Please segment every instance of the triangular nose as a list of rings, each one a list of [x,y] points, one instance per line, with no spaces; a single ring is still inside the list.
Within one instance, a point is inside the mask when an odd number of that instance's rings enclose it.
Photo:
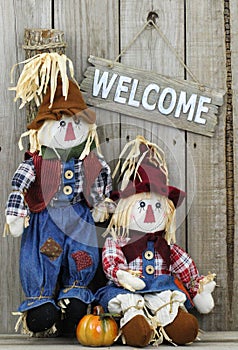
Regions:
[[[65,139],[63,140],[67,141],[71,141],[76,139],[72,124],[73,123],[69,122],[67,127],[65,135]]]
[[[153,210],[151,205],[148,205],[144,221],[144,223],[151,223],[155,222],[155,219]]]

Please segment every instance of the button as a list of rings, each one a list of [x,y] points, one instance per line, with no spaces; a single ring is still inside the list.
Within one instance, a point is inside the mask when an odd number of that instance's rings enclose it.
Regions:
[[[155,269],[154,268],[152,265],[147,265],[145,271],[146,269],[146,273],[150,275],[153,274]]]
[[[71,186],[67,185],[68,186],[64,186],[63,191],[63,192],[65,195],[69,195],[72,194],[73,190]]]
[[[148,250],[144,253],[144,255],[145,259],[149,260],[153,259],[154,255],[154,253],[152,251]]]
[[[74,172],[71,170],[66,170],[64,174],[65,178],[68,179],[72,179],[74,175]]]

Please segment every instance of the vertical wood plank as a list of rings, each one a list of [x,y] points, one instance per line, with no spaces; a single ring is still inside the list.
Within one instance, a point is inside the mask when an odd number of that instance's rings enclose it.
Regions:
[[[207,330],[226,330],[228,317],[227,300],[226,261],[226,199],[225,143],[224,124],[225,116],[223,107],[220,111],[219,121],[214,138],[209,138],[188,133],[187,142],[192,155],[196,173],[196,179],[189,178],[188,193],[196,180],[196,192],[188,219],[188,243],[189,251],[195,260],[201,273],[206,275],[209,271],[217,273],[217,282],[220,287],[216,289],[214,295],[216,306],[211,314],[204,316],[200,316],[200,328]],[[186,43],[187,63],[190,69],[203,84],[217,88],[225,89],[225,56],[224,43],[223,0],[196,0],[186,2]],[[189,177],[190,169],[188,164],[187,176]]]
[[[121,30],[121,50],[128,46],[129,43],[133,43],[121,58],[121,63],[166,75],[172,78],[184,78],[184,69],[174,54],[169,47],[163,40],[159,33],[152,26],[148,26],[135,41],[133,40],[146,22],[150,12],[155,12],[158,16],[156,23],[181,57],[184,58],[184,4],[183,0],[174,0],[168,1],[158,0],[148,1],[122,0],[120,12],[121,16],[120,24]],[[159,145],[165,152],[169,172],[170,184],[186,190],[185,167],[185,156],[186,150],[184,137],[185,133],[174,128],[155,124],[123,115],[121,117],[122,139],[121,147],[124,147],[125,143],[133,139],[139,134],[143,135],[147,139]],[[185,247],[186,244],[185,239],[186,226],[184,221],[186,214],[186,204],[177,210],[177,242],[181,245]]]
[[[90,55],[93,55],[109,59],[112,59],[117,56],[119,45],[119,12],[118,1],[96,0],[83,0],[76,2],[72,0],[54,0],[55,26],[64,31],[68,46],[65,53],[72,59],[75,69],[75,75],[80,84],[83,79],[83,74],[89,64],[88,59]],[[98,109],[96,111],[99,138],[103,153],[110,166],[114,168],[119,152],[120,126],[118,114]]]
[[[234,232],[234,264],[233,268],[235,273],[234,272],[233,295],[233,304],[231,312],[231,315],[229,319],[231,329],[237,329],[238,319],[238,309],[237,305],[238,293],[238,233],[237,226],[238,228],[238,216],[236,208],[238,207],[238,123],[237,119],[238,111],[238,78],[237,74],[238,56],[238,43],[236,39],[238,34],[238,26],[237,19],[238,13],[237,0],[230,0],[229,3],[230,9],[225,9],[225,11],[229,11],[230,19],[230,33],[231,41],[230,45],[231,55],[230,57],[231,61],[232,83],[230,87],[233,94],[232,102],[233,114],[233,135],[234,169],[234,206],[235,210],[234,223],[235,227]]]
[[[6,5],[5,0],[1,0],[0,5],[1,16],[0,29],[1,50],[0,55],[1,69],[0,92],[1,99],[0,110],[0,177],[1,181],[0,222],[0,231],[2,234],[5,221],[4,211],[7,198],[10,191],[11,180],[12,176],[18,165],[23,160],[23,153],[20,152],[17,145],[20,135],[26,128],[25,114],[24,110],[18,111],[19,103],[13,103],[14,96],[14,92],[7,90],[10,85],[10,70],[14,64],[23,60],[25,56],[24,50],[22,48],[25,27],[51,27],[51,6],[49,0],[35,1],[23,0],[15,1],[9,0]],[[0,283],[1,287],[0,292],[0,304],[1,314],[0,333],[13,333],[16,320],[16,317],[11,315],[11,312],[16,310],[23,296],[21,289],[18,272],[19,268],[18,260],[20,245],[20,239],[14,239],[10,237],[3,238],[1,233],[0,238]],[[17,79],[19,71],[17,68]]]

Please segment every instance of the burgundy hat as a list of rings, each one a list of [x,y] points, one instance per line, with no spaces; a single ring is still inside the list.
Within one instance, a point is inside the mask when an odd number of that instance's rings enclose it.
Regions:
[[[49,109],[50,103],[50,90],[49,86],[46,93],[44,96],[37,115],[33,121],[29,124],[27,126],[28,129],[34,129],[38,130],[43,124],[45,120],[60,120],[63,114],[70,116],[77,115],[81,117],[85,120],[90,124],[94,124],[96,120],[96,116],[95,112],[88,108],[84,100],[81,92],[77,85],[71,80],[69,80],[69,87],[68,91],[67,100],[62,94],[62,79],[58,78],[56,90],[53,103]]]
[[[175,207],[179,207],[182,203],[185,196],[185,192],[177,188],[172,186],[168,186],[167,183],[166,174],[162,171],[160,167],[156,167],[152,164],[147,161],[143,161],[138,168],[137,173],[135,179],[130,181],[126,188],[122,191],[113,192],[111,196],[112,200],[116,200],[120,198],[126,198],[130,196],[138,193],[149,192],[154,192],[159,194],[165,196],[173,202]]]

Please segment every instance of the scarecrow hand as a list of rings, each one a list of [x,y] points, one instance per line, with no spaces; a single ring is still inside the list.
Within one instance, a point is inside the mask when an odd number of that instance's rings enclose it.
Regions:
[[[216,283],[215,281],[211,281],[203,285],[202,286],[202,287],[197,294],[193,299],[194,304],[197,310],[202,314],[207,314],[212,311],[212,310],[214,307],[214,301],[212,296],[212,292],[213,292],[216,285]],[[203,280],[200,281],[200,282],[201,283]]]
[[[116,204],[111,200],[107,198],[102,202],[100,203],[92,209],[92,215],[95,222],[102,222],[106,221],[109,217],[109,214],[114,213]]]
[[[11,215],[7,215],[6,218],[6,223],[8,224],[10,233],[13,237],[17,237],[21,236],[24,230],[24,225],[25,219],[24,217],[20,217]]]
[[[138,277],[143,277],[142,274],[142,272],[141,271],[129,270],[131,269],[127,270],[127,272],[128,272],[132,275]]]
[[[104,203],[104,202],[101,203],[95,206],[92,210],[92,215],[94,222],[102,222],[106,221],[107,215],[107,209]]]
[[[137,290],[141,290],[144,289],[145,285],[144,281],[143,281],[138,277],[134,275],[133,275],[129,272],[128,271],[118,270],[116,274],[117,276],[118,281],[121,286],[126,289],[133,292]]]

